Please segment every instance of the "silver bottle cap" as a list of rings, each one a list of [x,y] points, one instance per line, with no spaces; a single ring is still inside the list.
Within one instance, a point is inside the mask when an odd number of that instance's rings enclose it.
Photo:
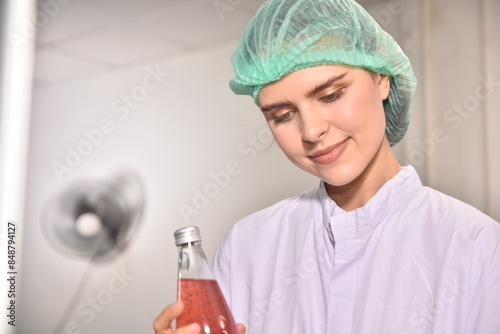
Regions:
[[[178,246],[191,242],[201,241],[201,237],[200,232],[198,227],[194,226],[188,226],[190,227],[186,227],[176,230],[174,233],[176,246]]]

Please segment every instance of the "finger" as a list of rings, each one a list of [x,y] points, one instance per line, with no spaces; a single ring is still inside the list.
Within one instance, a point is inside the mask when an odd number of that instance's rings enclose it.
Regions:
[[[236,325],[237,327],[238,334],[245,334],[246,330],[246,327],[242,324],[238,324]]]
[[[153,327],[156,334],[163,334],[165,330],[171,329],[171,325],[172,321],[180,315],[183,309],[183,305],[180,301],[167,306],[153,322]]]
[[[200,334],[201,332],[201,328],[199,324],[195,323],[179,328],[175,331],[175,334]]]

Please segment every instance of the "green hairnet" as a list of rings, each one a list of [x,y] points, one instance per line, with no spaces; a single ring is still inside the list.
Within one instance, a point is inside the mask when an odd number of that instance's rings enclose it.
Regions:
[[[374,72],[389,75],[391,86],[388,99],[384,101],[387,126],[386,131],[391,146],[397,144],[405,134],[409,123],[409,108],[416,86],[416,80],[409,61],[399,46],[389,34],[385,32],[367,12],[353,0],[268,0],[260,8],[252,19],[232,56],[232,62],[236,76],[230,82],[230,86],[234,93],[252,96],[256,104],[259,92],[265,84],[275,81],[287,74],[300,69],[324,64],[344,64],[364,68]]]

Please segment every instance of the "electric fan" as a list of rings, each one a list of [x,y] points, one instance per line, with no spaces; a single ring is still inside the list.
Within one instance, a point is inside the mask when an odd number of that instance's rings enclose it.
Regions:
[[[126,247],[132,233],[139,223],[144,204],[144,192],[142,184],[138,176],[131,172],[116,173],[111,179],[86,179],[69,182],[57,190],[54,194],[49,197],[42,210],[42,230],[49,243],[58,251],[64,255],[85,259],[95,262],[109,260],[118,254]]]

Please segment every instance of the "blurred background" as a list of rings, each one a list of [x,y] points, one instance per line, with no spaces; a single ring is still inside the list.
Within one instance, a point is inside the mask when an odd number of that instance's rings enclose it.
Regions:
[[[227,83],[233,76],[230,56],[251,17],[263,0],[10,0],[1,2],[1,28],[0,193],[2,261],[5,267],[7,222],[15,222],[17,229],[16,327],[0,324],[6,333],[152,333],[152,321],[165,306],[175,300],[177,257],[173,231],[186,225],[199,225],[209,259],[232,225],[239,219],[277,201],[317,186],[319,181],[292,166],[272,141],[263,118],[251,98],[232,95]],[[402,164],[416,166],[424,184],[461,199],[500,221],[500,149],[500,112],[500,24],[495,15],[500,13],[500,2],[493,0],[362,0],[358,1],[391,33],[411,59],[419,84],[412,109],[412,121],[406,138],[394,148]],[[94,245],[100,251],[88,252]]]

